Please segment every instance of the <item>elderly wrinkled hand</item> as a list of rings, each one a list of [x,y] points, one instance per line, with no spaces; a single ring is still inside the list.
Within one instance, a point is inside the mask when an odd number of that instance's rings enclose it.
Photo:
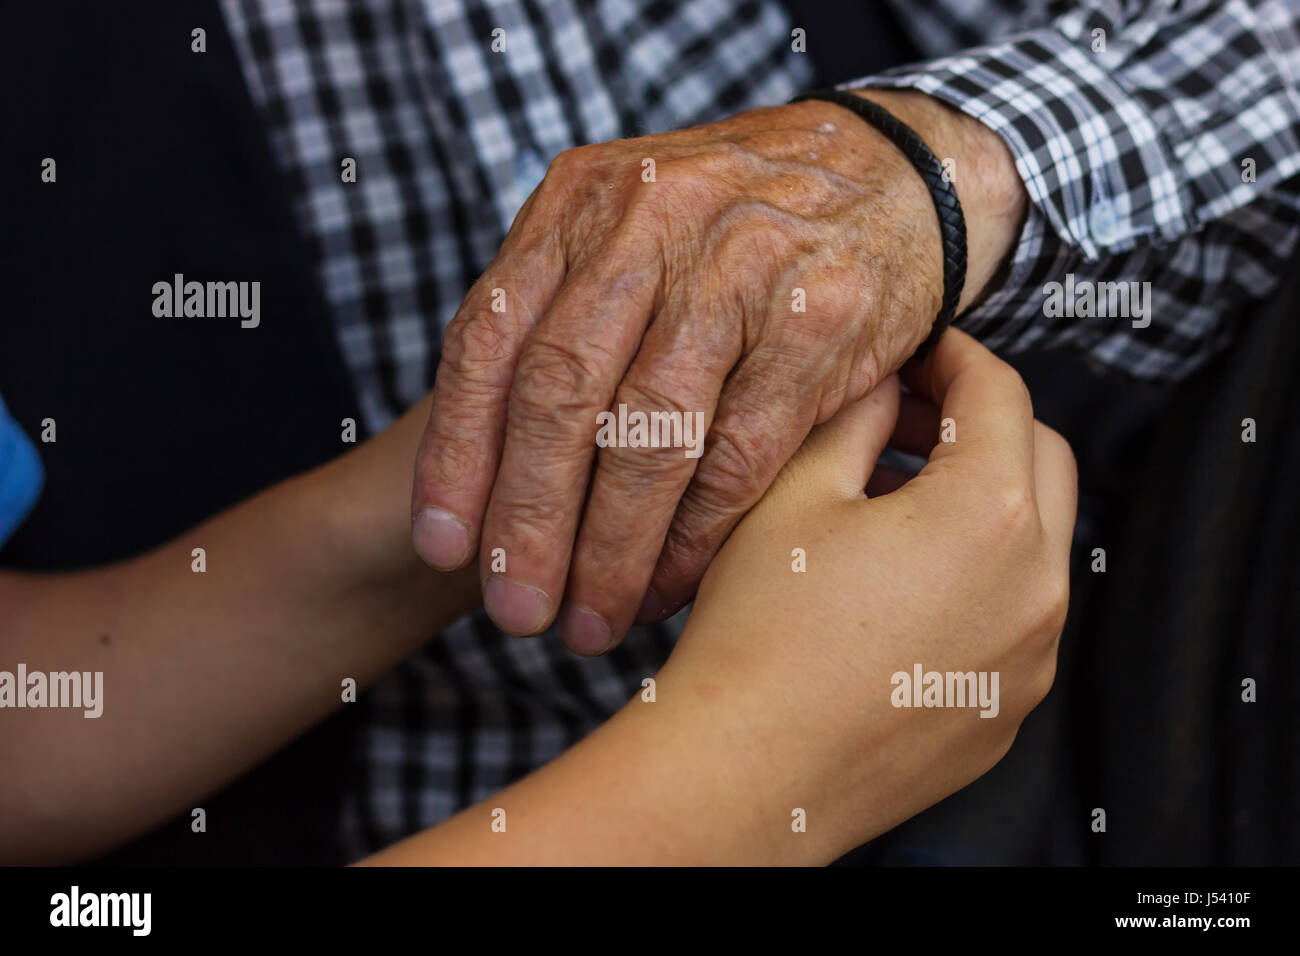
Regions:
[[[747,112],[714,124],[655,136],[584,146],[561,154],[520,211],[494,261],[471,289],[446,333],[430,419],[417,460],[413,497],[414,545],[428,563],[447,570],[479,558],[486,610],[505,632],[539,633],[558,615],[566,644],[577,653],[598,654],[614,646],[634,621],[660,620],[689,601],[712,556],[816,425],[871,391],[924,341],[941,303],[943,282],[939,226],[929,191],[903,154],[884,136],[840,105],[811,101]],[[964,308],[988,282],[1013,242],[1024,207],[1022,188],[1001,140],[977,123],[917,93],[870,94],[920,133],[938,156],[951,160],[970,238]]]

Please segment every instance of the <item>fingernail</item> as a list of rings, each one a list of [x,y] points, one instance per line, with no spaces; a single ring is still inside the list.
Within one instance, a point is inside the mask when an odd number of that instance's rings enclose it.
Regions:
[[[501,575],[491,575],[484,586],[484,608],[492,619],[500,628],[508,633],[519,636],[535,634],[543,629],[552,615],[553,604],[549,596],[540,589],[511,579]]]
[[[440,570],[450,570],[460,567],[468,558],[471,545],[469,526],[454,515],[440,508],[430,507],[421,511],[414,519],[412,533],[415,550],[424,562]]]
[[[664,609],[664,605],[661,597],[653,588],[649,588],[644,597],[635,619],[636,624],[645,624],[655,622],[661,619]]]
[[[561,636],[567,648],[577,655],[589,657],[596,656],[607,650],[612,642],[612,630],[602,616],[589,609],[573,603],[566,603],[561,609],[560,626]]]

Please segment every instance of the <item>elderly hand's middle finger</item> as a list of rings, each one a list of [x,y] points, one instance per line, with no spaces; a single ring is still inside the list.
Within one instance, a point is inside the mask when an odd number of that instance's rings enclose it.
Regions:
[[[646,268],[645,236],[625,232],[613,238],[605,254],[588,260],[571,273],[526,343],[515,376],[508,407],[505,445],[484,523],[480,554],[485,610],[504,631],[520,635],[538,633],[552,621],[564,583],[594,453],[597,413],[608,408],[616,387],[638,347],[655,304],[660,278],[658,268]]]

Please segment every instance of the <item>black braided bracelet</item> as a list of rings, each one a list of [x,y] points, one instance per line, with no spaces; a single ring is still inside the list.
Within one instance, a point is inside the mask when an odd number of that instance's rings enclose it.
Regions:
[[[915,356],[924,355],[934,344],[953,319],[964,286],[967,262],[967,243],[965,221],[955,189],[945,176],[942,164],[917,133],[888,111],[874,102],[846,91],[827,89],[807,92],[792,99],[791,103],[816,99],[832,102],[851,110],[886,136],[898,147],[913,165],[929,188],[940,225],[944,264],[944,290],[942,304],[929,336],[916,351]]]

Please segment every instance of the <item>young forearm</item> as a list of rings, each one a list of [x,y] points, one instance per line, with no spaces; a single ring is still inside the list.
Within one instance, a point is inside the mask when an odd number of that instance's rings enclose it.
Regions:
[[[851,831],[827,826],[829,791],[809,786],[809,771],[792,735],[755,717],[762,709],[742,700],[748,679],[728,668],[715,679],[701,679],[713,662],[676,659],[656,674],[656,701],[634,697],[618,714],[553,762],[496,795],[362,862],[366,865],[678,865],[825,864],[852,847]],[[813,828],[796,829],[796,809],[812,816]]]
[[[155,825],[248,769],[342,705],[342,681],[350,677],[362,688],[475,603],[477,587],[467,575],[440,575],[421,564],[409,547],[409,471],[419,431],[412,434],[408,418],[350,455],[266,491],[140,558],[99,570],[51,576],[0,575],[0,640],[5,670],[102,672],[102,716],[88,720],[79,709],[5,709],[0,712],[0,763],[6,770],[0,793],[0,855],[7,860],[54,860],[91,854]],[[204,548],[206,571],[192,570],[193,548]]]

